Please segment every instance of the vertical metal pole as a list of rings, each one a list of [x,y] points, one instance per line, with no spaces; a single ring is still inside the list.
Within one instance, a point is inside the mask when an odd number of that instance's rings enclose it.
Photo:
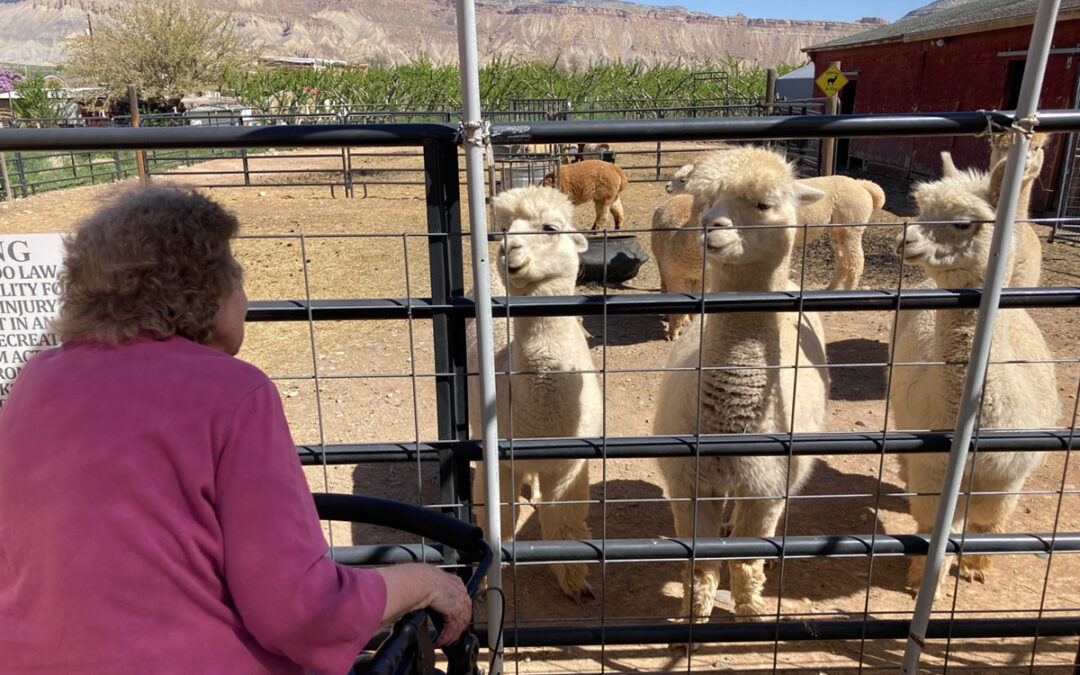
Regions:
[[[488,587],[501,589],[501,516],[498,462],[498,435],[496,409],[493,332],[491,309],[487,227],[483,179],[483,157],[485,141],[481,124],[481,108],[479,92],[474,0],[457,0],[457,11],[460,71],[463,108],[463,124],[466,133],[465,150],[476,317],[477,351],[479,371],[480,400],[475,403],[481,406],[485,504],[486,522],[482,524],[489,544],[496,557],[488,573]],[[502,639],[500,622],[502,615],[502,597],[493,593],[488,600],[488,647],[492,652],[491,675],[501,675],[503,669],[501,651]]]
[[[460,196],[456,145],[449,141],[428,139],[424,143],[424,158],[429,239],[429,254],[432,303],[447,304],[464,296],[461,235]],[[438,437],[445,440],[466,440],[468,435],[465,320],[437,313],[433,321]],[[451,450],[441,450],[439,457],[442,504],[457,504],[469,488],[469,468],[467,462],[454,462]],[[453,515],[466,521],[469,515],[456,507]]]
[[[778,73],[775,68],[769,68],[767,71],[766,94],[765,101],[765,115],[770,117],[773,113],[773,105],[775,102],[775,89]]]
[[[19,178],[19,182],[21,189],[23,198],[27,198],[27,184],[24,164],[22,160],[22,152],[15,152],[16,164],[16,168]]]
[[[2,185],[4,200],[8,202],[12,201],[12,194],[6,159],[4,153],[0,152],[0,182]]]
[[[924,647],[927,628],[953,518],[986,373],[997,310],[1012,237],[1015,214],[1030,140],[1026,134],[1014,133],[1008,156],[996,214],[991,250],[974,337],[940,501],[907,641],[901,673],[915,675]],[[1041,0],[1035,19],[1029,50],[1028,66],[1025,70],[1016,112],[1016,119],[1028,118],[1035,113],[1048,57],[1051,39],[1060,0]]]
[[[833,168],[835,160],[835,153],[836,139],[831,137],[823,140],[822,155],[822,160],[820,170],[820,175],[825,176],[833,174]],[[826,99],[826,105],[825,114],[830,116],[838,114],[838,95],[834,94]],[[840,69],[840,61],[833,61],[830,65]]]
[[[140,123],[136,88],[134,84],[128,84],[128,96],[132,127],[136,128],[140,127]],[[148,184],[148,176],[146,164],[145,153],[143,150],[136,150],[135,154],[140,183],[143,187]]]
[[[241,148],[241,159],[245,186],[251,186],[250,176],[250,172],[247,152],[246,148]]]

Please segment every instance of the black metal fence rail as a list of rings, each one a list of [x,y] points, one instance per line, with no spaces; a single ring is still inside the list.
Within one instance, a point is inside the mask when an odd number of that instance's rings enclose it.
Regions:
[[[710,456],[790,456],[907,454],[947,452],[951,446],[952,432],[925,432],[881,431],[873,433],[861,432],[801,433],[777,435],[744,434],[735,436],[701,435],[589,438],[526,438],[500,441],[498,451],[501,459],[614,459]],[[481,461],[482,447],[478,439],[454,441],[297,445],[297,451],[303,465],[432,461],[450,452],[458,462]],[[1068,430],[1006,431],[981,429],[972,446],[980,452],[1002,452],[1020,450],[1056,452],[1080,449],[1080,441]]]

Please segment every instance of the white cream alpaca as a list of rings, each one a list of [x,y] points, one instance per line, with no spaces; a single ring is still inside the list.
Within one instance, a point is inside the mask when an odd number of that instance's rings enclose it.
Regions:
[[[695,322],[674,344],[666,367],[686,369],[666,372],[660,387],[654,434],[694,434],[700,428],[701,434],[813,432],[822,430],[828,386],[824,368],[801,369],[793,398],[795,353],[801,366],[825,365],[824,333],[817,315],[804,315],[800,326],[796,313],[711,313],[706,320],[701,344]],[[799,184],[782,156],[762,149],[746,147],[701,160],[687,186],[710,205],[700,220],[710,228],[706,237],[711,292],[796,290],[789,278],[790,257],[795,237],[794,228],[767,226],[795,224],[797,207],[821,198],[821,191]],[[787,457],[706,457],[662,460],[678,537],[693,536],[695,484],[698,496],[716,500],[697,502],[697,537],[718,537],[723,527],[723,497],[736,496],[730,535],[738,537],[773,536],[784,507],[784,496],[797,491],[805,479],[812,459],[795,456],[789,469]],[[764,560],[730,561],[731,590],[738,615],[760,615],[774,610],[761,596],[765,581]],[[686,580],[683,609],[698,621],[708,621],[718,584],[719,564],[714,562],[696,562],[692,598],[689,574]],[[698,377],[699,351],[703,367],[700,403]]]
[[[974,171],[957,171],[945,152],[946,176],[938,181],[917,186],[913,194],[919,206],[919,221],[956,221],[952,224],[913,223],[898,237],[897,246],[907,264],[920,264],[938,288],[981,288],[984,283],[1004,162],[998,164],[991,175]],[[901,311],[897,326],[895,362],[944,362],[955,365],[895,366],[890,397],[894,429],[954,429],[977,316],[977,310]],[[1059,410],[1054,364],[1020,362],[1052,358],[1038,327],[1023,308],[998,311],[980,415],[980,426],[992,428],[1037,428],[1057,425]],[[972,462],[966,466],[962,486],[970,484],[974,492],[1012,492],[1020,489],[1028,475],[1043,462],[1043,453],[1027,451],[978,453],[971,478]],[[1015,494],[973,495],[967,508],[962,498],[951,525],[954,532],[960,531],[966,510],[968,532],[1001,532],[1018,499]],[[947,460],[947,454],[903,454],[901,463],[909,492],[940,493]],[[932,530],[939,499],[935,496],[910,497],[910,508],[921,533]],[[960,576],[983,581],[993,558],[966,554],[961,560]],[[912,557],[906,583],[917,589],[925,566],[925,557]],[[1023,241],[1024,231],[1014,231],[1013,249]],[[1006,279],[1010,278],[1015,262],[1012,254],[1007,262]]]
[[[853,224],[869,222],[873,213],[884,206],[885,198],[884,191],[872,181],[852,179],[846,176],[825,176],[798,180],[803,184],[824,191],[824,199],[799,208],[797,223],[814,225],[835,224],[832,228],[814,227],[796,230],[795,246],[804,246],[804,231],[811,242],[819,238],[827,229],[830,233],[830,243],[836,259],[836,271],[828,289],[851,289],[857,287],[865,264],[861,238],[866,227]],[[702,247],[700,243],[697,217],[701,207],[700,201],[677,197],[668,200],[654,211],[651,240],[653,252],[660,274],[661,292],[700,292],[703,287],[702,280]],[[687,184],[693,173],[695,163],[681,166],[664,188],[669,194],[680,195],[688,193]],[[689,314],[672,314],[667,317],[667,337],[674,340],[689,321]],[[720,162],[724,151],[718,151],[705,156],[713,156]]]
[[[602,435],[602,402],[599,384],[580,319],[573,316],[513,318],[509,347],[499,326],[505,321],[496,319],[495,361],[499,436],[520,438],[541,437],[596,437]],[[572,229],[573,208],[567,195],[548,187],[524,187],[504,191],[492,199],[496,229],[507,233],[496,258],[500,276],[508,281],[511,296],[573,295],[581,252],[588,248],[584,235]],[[537,507],[543,538],[557,540],[588,539],[588,473],[585,459],[515,460],[511,477],[511,461],[500,462],[501,500],[505,505],[517,499],[523,484],[530,484],[533,501],[546,502]],[[584,565],[553,565],[561,590],[576,601],[593,596]],[[516,527],[509,506],[502,511],[502,538],[508,540]],[[479,436],[480,420],[478,405],[469,405],[474,436]],[[483,494],[483,473],[477,472],[473,493],[480,500]],[[470,396],[478,400],[477,381],[470,377]],[[483,509],[479,507],[477,517],[481,526],[485,522]],[[500,293],[502,284],[494,284],[493,295]],[[508,380],[506,373],[511,369],[516,373]]]

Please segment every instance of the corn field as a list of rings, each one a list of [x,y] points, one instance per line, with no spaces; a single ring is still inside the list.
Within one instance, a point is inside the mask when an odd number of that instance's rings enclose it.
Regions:
[[[496,57],[479,71],[481,98],[488,109],[506,109],[510,99],[568,99],[576,101],[647,100],[659,104],[676,99],[723,100],[734,98],[764,98],[767,72],[729,55],[722,61],[693,65],[682,63],[648,65],[642,61],[567,65],[558,61],[525,61]],[[343,69],[305,70],[267,69],[227,74],[224,90],[248,105],[282,107],[323,104],[381,109],[429,109],[459,103],[459,71],[457,65],[440,65],[423,58],[398,66],[376,64],[369,67],[350,66]],[[783,64],[776,69],[782,75],[797,67]]]

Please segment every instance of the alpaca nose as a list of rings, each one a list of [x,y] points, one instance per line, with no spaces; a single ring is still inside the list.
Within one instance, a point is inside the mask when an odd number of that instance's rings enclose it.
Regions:
[[[730,227],[734,225],[730,218],[722,216],[718,216],[709,219],[707,223],[704,224],[706,228]]]

